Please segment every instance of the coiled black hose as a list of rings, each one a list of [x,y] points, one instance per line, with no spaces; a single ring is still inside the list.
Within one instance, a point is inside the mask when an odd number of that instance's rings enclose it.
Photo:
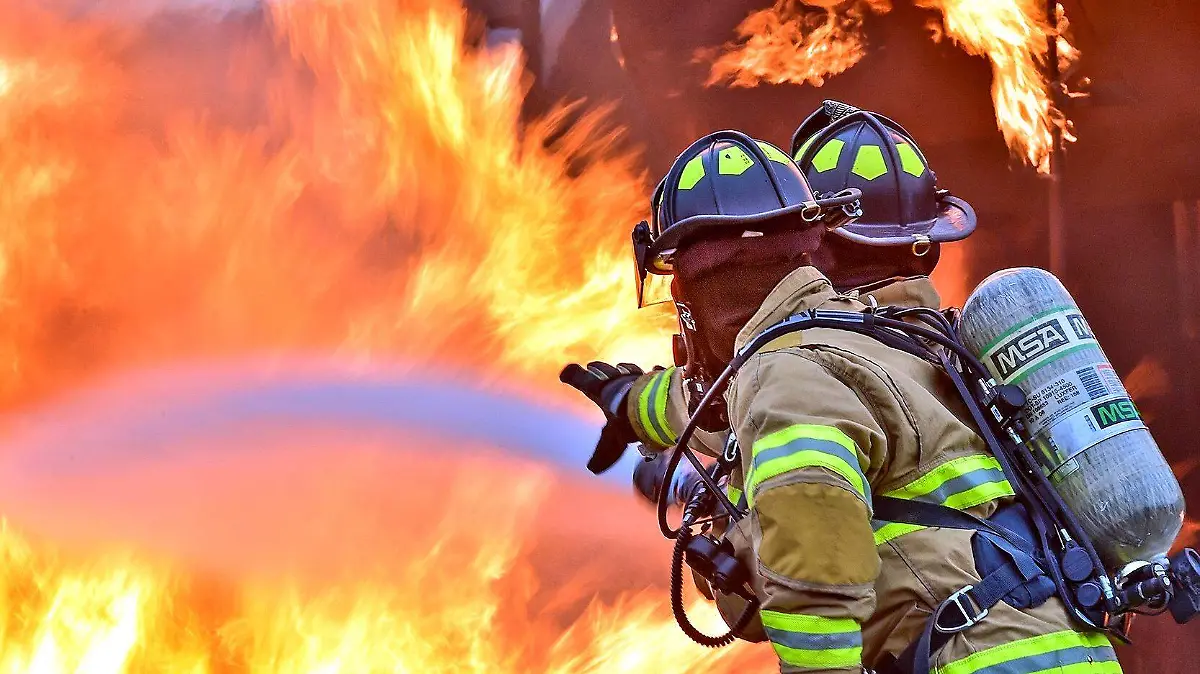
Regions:
[[[700,632],[690,621],[685,610],[682,598],[684,554],[689,536],[685,530],[676,537],[672,560],[670,593],[672,610],[680,628],[687,636],[700,645],[711,648],[723,647],[733,642],[737,637],[737,633],[741,631],[758,611],[759,603],[756,598],[747,602],[747,606],[727,633],[719,637],[713,637]]]

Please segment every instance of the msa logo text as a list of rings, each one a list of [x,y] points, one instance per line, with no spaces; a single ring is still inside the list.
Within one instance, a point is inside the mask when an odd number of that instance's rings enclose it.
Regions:
[[[1072,329],[1077,337],[1081,340],[1090,340],[1095,338],[1088,324],[1081,314],[1069,314],[1066,317]]]
[[[1102,403],[1089,408],[1098,423],[1100,430],[1121,422],[1138,420],[1140,417],[1134,403],[1127,398]]]
[[[1002,344],[992,357],[998,376],[1005,380],[1026,364],[1059,347],[1069,343],[1069,339],[1062,324],[1056,319],[1050,319],[1023,331]]]

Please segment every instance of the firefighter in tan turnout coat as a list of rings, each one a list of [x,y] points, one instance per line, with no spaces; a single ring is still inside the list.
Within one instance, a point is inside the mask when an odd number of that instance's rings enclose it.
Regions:
[[[930,528],[872,520],[872,494],[937,503],[987,518],[1013,500],[1012,487],[978,435],[949,378],[935,365],[863,335],[834,329],[812,329],[780,338],[752,356],[725,391],[726,409],[704,423],[708,430],[732,429],[741,451],[741,466],[726,489],[731,500],[748,506],[750,514],[727,533],[743,562],[757,573],[761,623],[747,632],[768,638],[784,672],[856,672],[886,666],[918,638],[935,608],[958,590],[981,581],[970,531]],[[593,364],[573,383],[604,408],[610,420],[602,443],[640,442],[654,451],[671,447],[688,419],[688,398],[734,354],[763,330],[801,311],[815,308],[861,311],[871,306],[939,307],[939,298],[929,278],[943,242],[965,238],[975,227],[975,216],[968,204],[936,189],[934,176],[912,138],[891,120],[867,112],[825,107],[798,130],[794,161],[775,147],[729,131],[703,138],[682,154],[655,195],[651,271],[673,274],[671,291],[679,311],[688,364],[643,374],[636,367]],[[1057,597],[1030,608],[998,603],[975,625],[955,635],[933,655],[934,670],[947,674],[1120,673],[1107,638],[1077,631]],[[832,231],[810,225],[812,191],[828,194],[849,186],[862,190],[862,218]],[[710,454],[722,444],[710,440],[693,447]]]

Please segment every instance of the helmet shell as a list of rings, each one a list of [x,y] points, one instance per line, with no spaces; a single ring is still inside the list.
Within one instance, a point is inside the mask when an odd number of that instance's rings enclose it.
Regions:
[[[823,107],[805,120],[793,138],[792,147],[796,160],[815,192],[821,194],[852,188],[860,189],[863,215],[853,222],[833,230],[837,234],[858,243],[883,246],[955,241],[968,237],[976,227],[975,213],[969,204],[938,188],[935,174],[912,137],[900,125],[886,117],[828,100]]]
[[[651,243],[649,252],[656,261],[652,270],[661,273],[669,271],[665,258],[684,241],[719,228],[733,229],[767,224],[790,214],[807,210],[815,216],[820,210],[804,175],[788,155],[774,145],[754,139],[741,132],[725,130],[704,136],[681,153],[657,188],[652,203]]]

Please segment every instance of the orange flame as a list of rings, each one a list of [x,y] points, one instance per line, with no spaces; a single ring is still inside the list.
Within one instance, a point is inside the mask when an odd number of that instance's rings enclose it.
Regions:
[[[1161,361],[1151,356],[1142,358],[1128,374],[1123,378],[1123,382],[1129,395],[1137,404],[1143,418],[1148,422],[1153,422],[1158,414],[1154,404],[1169,394],[1171,387],[1170,375]]]
[[[890,0],[846,0],[818,8],[807,6],[799,0],[777,0],[771,8],[756,11],[747,16],[737,28],[738,41],[726,44],[723,52],[713,61],[707,86],[725,82],[734,87],[752,87],[765,83],[807,83],[818,87],[824,84],[825,79],[845,71],[857,63],[865,53],[866,45],[862,30],[863,18],[867,12],[885,13],[890,10]],[[697,55],[701,59],[711,59],[715,54],[704,52]]]
[[[1051,27],[1045,17],[1044,4],[1033,0],[915,0],[916,5],[941,11],[942,21],[931,26],[935,42],[947,36],[969,54],[988,58],[993,70],[992,93],[998,126],[1010,150],[1043,173],[1049,172],[1055,129],[1059,129],[1064,142],[1074,141],[1071,123],[1055,105],[1045,70],[1050,35],[1056,39],[1060,70],[1070,71],[1080,54],[1066,39],[1069,24],[1061,5],[1057,6],[1056,25]],[[795,0],[778,0],[771,8],[751,13],[737,28],[739,41],[727,44],[720,55],[701,53],[697,57],[713,59],[708,85],[726,82],[731,86],[753,87],[765,83],[791,83],[821,86],[827,77],[837,75],[855,65],[865,53],[866,43],[862,30],[863,17],[870,11],[881,15],[891,9],[890,0],[845,0],[839,3],[822,3],[819,10]]]
[[[439,490],[416,488],[416,494],[396,494],[392,476],[412,460],[340,447],[341,462],[332,464],[304,452],[286,496],[302,498],[298,506],[255,495],[267,469],[278,473],[278,462],[242,465],[241,486],[223,484],[214,470],[200,472],[207,482],[215,479],[226,501],[220,506],[255,520],[264,509],[310,516],[310,528],[319,529],[342,508],[355,512],[352,499],[331,500],[329,466],[337,479],[360,474],[353,483],[339,482],[336,487],[381,500],[379,523],[352,521],[350,532],[332,540],[376,561],[390,561],[386,548],[400,546],[398,571],[377,571],[364,562],[344,570],[358,575],[332,584],[308,580],[281,582],[254,575],[232,582],[223,575],[184,573],[174,567],[118,552],[72,556],[30,544],[6,528],[0,530],[0,580],[6,619],[0,626],[0,668],[24,672],[244,672],[258,674],[325,672],[595,672],[616,671],[713,672],[754,660],[736,648],[715,653],[690,643],[667,618],[665,602],[656,594],[639,593],[574,608],[538,600],[537,564],[529,534],[544,504],[588,492],[548,482],[544,471],[472,457],[472,467],[419,460],[415,467],[425,471],[454,470],[452,479]],[[404,530],[404,511],[434,496],[450,514],[433,530]],[[216,555],[252,557],[256,546],[229,545],[241,534],[225,533],[206,543],[218,546]],[[118,486],[156,496],[155,489],[126,480]],[[225,530],[269,526],[265,518],[250,527],[233,520]],[[573,588],[550,588],[569,604]],[[701,609],[701,621],[710,630],[716,617]],[[572,540],[594,546],[585,532],[576,532]],[[609,525],[632,514],[619,508]],[[321,565],[309,572],[327,575],[332,567]],[[493,505],[498,498],[508,505],[499,512]],[[635,544],[643,554],[660,551]]]
[[[13,0],[0,23],[0,301],[0,408],[12,410],[111,371],[191,358],[281,350],[335,350],[351,358],[425,361],[469,367],[485,379],[516,373],[549,379],[563,362],[598,356],[652,363],[666,360],[671,316],[634,311],[627,230],[643,209],[645,184],[632,157],[613,153],[601,119],[593,114],[567,129],[568,110],[527,126],[520,125],[521,58],[514,50],[482,51],[464,45],[466,17],[453,0],[271,2],[265,15],[123,17],[110,5],[66,19],[30,0]],[[714,671],[740,655],[701,650],[677,632],[659,595],[610,597],[564,623],[506,612],[530,607],[534,589],[521,520],[550,503],[538,491],[539,471],[473,464],[444,472],[461,480],[483,471],[507,488],[494,496],[513,507],[496,522],[493,502],[466,508],[441,490],[425,495],[446,512],[441,526],[396,515],[375,537],[397,536],[397,527],[438,534],[381,577],[334,583],[205,575],[144,553],[112,555],[28,540],[5,528],[0,538],[0,669],[7,671],[173,672]],[[179,474],[130,482],[129,489],[154,487],[168,501],[198,476]],[[205,494],[192,500],[221,506],[225,524],[256,513],[262,495],[252,490],[240,509]],[[330,500],[328,467],[348,461],[341,453],[313,469],[312,502]],[[337,523],[358,524],[357,493],[338,496]],[[413,466],[372,466],[363,473],[408,474]],[[550,586],[543,601],[563,601],[564,588]],[[303,500],[275,513],[286,523]]]
[[[1046,20],[1043,3],[1032,0],[989,0],[985,2],[966,0],[916,0],[916,5],[939,10],[943,16],[940,30],[933,31],[936,40],[944,33],[969,54],[986,57],[993,67],[992,94],[998,126],[1010,150],[1044,173],[1049,173],[1055,128],[1062,129],[1064,142],[1073,140],[1068,121],[1054,104],[1045,72],[1049,37],[1053,35],[1059,45],[1067,43]],[[1069,63],[1078,53],[1068,46],[1060,50],[1060,62]],[[1066,16],[1059,9],[1059,25],[1066,30]]]
[[[934,271],[931,275],[931,279],[937,289],[943,307],[961,307],[965,302],[971,290],[968,286],[969,250],[966,243],[960,242],[941,244],[940,251],[940,258]]]
[[[565,111],[518,131],[521,55],[513,50],[477,51],[465,49],[463,9],[449,0],[399,2],[270,4],[270,20],[287,54],[275,53],[262,29],[249,44],[213,46],[232,72],[209,92],[217,104],[162,99],[183,96],[178,85],[148,69],[132,70],[118,60],[123,40],[146,50],[164,48],[158,37],[98,15],[68,27],[51,15],[18,4],[0,28],[6,90],[0,101],[0,220],[9,224],[0,237],[0,400],[10,402],[108,367],[157,362],[167,358],[268,348],[337,348],[366,357],[399,353],[413,359],[437,358],[498,372],[550,373],[563,362],[598,355],[660,362],[668,358],[670,316],[634,309],[627,236],[643,209],[643,180],[632,157],[614,155],[594,113],[564,132]],[[226,108],[246,108],[249,120],[216,120]]]

